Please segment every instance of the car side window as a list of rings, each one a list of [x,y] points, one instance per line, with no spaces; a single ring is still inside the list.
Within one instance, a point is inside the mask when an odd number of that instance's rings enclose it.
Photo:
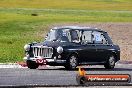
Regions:
[[[93,34],[92,32],[94,44],[107,44],[107,41],[104,36],[101,32],[94,31]]]
[[[82,44],[89,44],[93,43],[92,38],[92,31],[83,31],[82,36]]]
[[[76,30],[72,30],[71,33],[71,41],[74,42],[78,43],[79,41],[79,32]]]
[[[102,43],[103,44],[108,44],[108,42],[104,35],[102,34],[101,33]]]

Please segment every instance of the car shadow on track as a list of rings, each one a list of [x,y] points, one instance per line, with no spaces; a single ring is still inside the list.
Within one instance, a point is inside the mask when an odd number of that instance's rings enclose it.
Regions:
[[[85,71],[132,71],[132,69],[130,68],[117,68],[111,69],[99,68],[84,68]]]
[[[132,68],[116,68],[112,69],[98,68],[82,68],[86,71],[132,71]],[[78,68],[77,68],[74,70],[67,70],[64,68],[41,68],[37,70],[56,70],[69,71],[78,71]]]
[[[67,70],[64,68],[45,68],[43,69],[37,69],[40,70]]]

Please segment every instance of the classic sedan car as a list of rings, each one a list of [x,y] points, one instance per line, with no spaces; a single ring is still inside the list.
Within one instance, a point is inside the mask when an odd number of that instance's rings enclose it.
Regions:
[[[25,51],[25,55],[24,59],[26,60],[28,68],[33,69],[39,68],[38,67],[39,65],[48,64],[46,65],[57,66],[63,66],[67,69],[72,70],[76,68],[77,66],[82,65],[105,65],[103,66],[107,69],[113,69],[117,61],[120,60],[120,49],[118,45],[114,45],[111,39],[106,32],[100,29],[87,27],[71,26],[66,26],[62,27],[56,27],[52,28],[45,38],[45,40],[44,41],[39,43],[35,42],[27,44],[24,47]]]

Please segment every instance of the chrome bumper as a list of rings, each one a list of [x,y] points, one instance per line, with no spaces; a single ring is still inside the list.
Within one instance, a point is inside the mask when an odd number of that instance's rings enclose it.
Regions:
[[[66,60],[62,60],[52,59],[44,59],[48,62],[52,62],[59,63],[66,63]],[[36,61],[38,59],[40,58],[33,58],[31,57],[27,58],[29,57],[25,57],[22,59],[27,60]]]

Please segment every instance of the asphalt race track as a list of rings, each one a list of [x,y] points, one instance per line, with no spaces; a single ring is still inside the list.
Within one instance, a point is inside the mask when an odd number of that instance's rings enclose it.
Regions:
[[[75,71],[68,71],[63,68],[65,67],[39,67],[39,69],[35,69],[21,68],[0,68],[0,86],[18,86],[35,85],[44,85],[48,86],[53,85],[51,86],[60,85],[77,85],[76,78],[76,76],[78,72],[77,70]],[[85,71],[86,69],[87,74],[130,74],[132,78],[132,64],[127,64],[117,63],[115,69],[111,70],[107,70],[102,66],[94,65],[96,66],[85,66]]]

